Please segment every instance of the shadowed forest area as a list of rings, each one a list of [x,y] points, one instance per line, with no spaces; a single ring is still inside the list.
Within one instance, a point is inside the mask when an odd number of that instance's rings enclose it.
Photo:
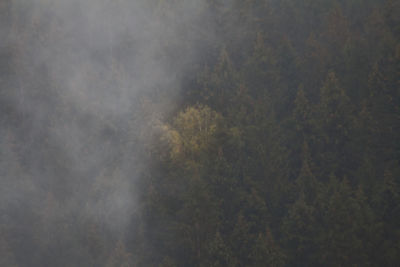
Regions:
[[[104,0],[1,0],[0,5],[0,266],[102,266],[113,267],[144,266],[400,266],[400,1],[392,0]]]

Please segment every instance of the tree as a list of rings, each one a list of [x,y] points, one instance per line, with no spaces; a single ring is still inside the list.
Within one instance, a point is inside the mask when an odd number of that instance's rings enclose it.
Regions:
[[[357,155],[353,154],[350,145],[353,137],[353,111],[345,91],[340,85],[338,80],[334,72],[330,72],[321,90],[320,102],[317,108],[318,112],[318,119],[317,124],[318,134],[317,146],[319,157],[319,162],[320,170],[324,176],[328,175],[330,172],[334,172],[338,175],[342,175],[346,174],[356,166]]]
[[[311,168],[314,168],[311,158],[308,145],[305,141],[302,150],[302,164],[299,175],[296,180],[296,184],[298,188],[299,194],[303,194],[306,202],[312,205],[316,199],[320,189],[320,185],[313,173]]]
[[[269,266],[273,267],[284,266],[285,261],[285,257],[282,251],[275,242],[269,229],[267,229],[265,233],[259,233],[257,238],[253,246],[251,253],[250,258],[252,262],[251,266]]]
[[[283,220],[282,226],[282,230],[284,240],[283,241],[289,257],[289,264],[305,265],[309,266],[315,264],[315,252],[317,249],[315,239],[320,228],[316,220],[314,213],[314,208],[306,203],[304,194],[302,192],[294,204],[290,206],[287,215]]]
[[[204,261],[207,263],[204,266],[220,267],[225,266],[233,266],[231,267],[237,266],[237,259],[232,253],[229,247],[225,243],[219,231],[217,231],[213,240],[209,243],[208,250],[208,255]]]
[[[128,267],[133,266],[132,261],[132,257],[130,253],[126,251],[125,245],[120,241],[118,241],[114,249],[108,259],[106,265],[108,267]]]

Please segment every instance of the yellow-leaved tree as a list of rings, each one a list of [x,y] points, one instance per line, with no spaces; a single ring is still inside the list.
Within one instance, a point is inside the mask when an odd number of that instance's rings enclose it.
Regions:
[[[213,148],[213,143],[215,143],[215,139],[218,128],[222,120],[222,116],[207,106],[198,105],[193,107],[189,107],[185,110],[181,112],[176,116],[171,125],[163,125],[164,133],[163,139],[169,143],[170,147],[170,153],[171,159],[176,160],[184,159],[199,160],[200,155],[209,151]]]

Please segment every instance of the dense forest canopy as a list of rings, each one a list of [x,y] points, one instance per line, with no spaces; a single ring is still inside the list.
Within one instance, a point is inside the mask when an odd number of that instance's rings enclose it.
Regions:
[[[101,0],[1,0],[0,5],[0,266],[345,266],[400,266],[400,1],[385,0]]]

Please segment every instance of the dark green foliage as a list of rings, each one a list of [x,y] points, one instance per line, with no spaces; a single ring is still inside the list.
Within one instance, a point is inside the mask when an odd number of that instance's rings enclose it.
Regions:
[[[185,76],[179,102],[162,115],[160,110],[170,105],[160,85],[147,89],[121,118],[88,115],[78,106],[72,106],[49,75],[33,68],[30,43],[50,42],[39,15],[36,23],[24,23],[36,19],[24,14],[12,14],[10,0],[0,4],[0,24],[12,17],[14,27],[0,32],[6,38],[18,38],[18,46],[1,45],[0,50],[0,240],[0,266],[284,266],[400,266],[400,1],[284,0],[208,1],[197,10],[203,20],[178,27],[187,34],[163,46],[159,55],[172,61],[193,46],[200,51],[195,64],[179,75]],[[89,128],[79,155],[92,155],[113,147],[116,154],[102,160],[98,170],[89,169],[90,162],[76,160],[83,166],[72,168],[72,160],[62,152],[64,147],[49,135],[64,123]],[[102,200],[116,192],[124,180],[123,192],[130,195],[135,203],[127,209],[128,227],[115,234],[105,226],[104,220],[115,221],[114,213],[102,210]],[[83,210],[77,214],[59,210],[68,197],[79,191],[85,188],[103,217],[86,217],[88,203],[79,203]],[[180,17],[185,1],[151,1],[153,12],[171,24]],[[40,114],[40,119],[13,107],[11,99],[23,102],[26,98],[35,99],[37,106],[50,101],[57,108],[50,114]],[[123,61],[114,56],[111,70],[104,77],[104,87],[122,86],[119,77],[126,72]],[[38,174],[31,171],[31,164],[41,174],[55,178],[32,181]],[[28,203],[20,196],[12,195],[16,188],[32,201]],[[26,134],[26,130],[35,128],[41,138]],[[34,81],[26,92],[22,85],[27,81]],[[97,144],[103,134],[109,142]],[[84,180],[88,174],[95,175],[93,181]],[[40,157],[45,164],[37,164],[35,157]]]

